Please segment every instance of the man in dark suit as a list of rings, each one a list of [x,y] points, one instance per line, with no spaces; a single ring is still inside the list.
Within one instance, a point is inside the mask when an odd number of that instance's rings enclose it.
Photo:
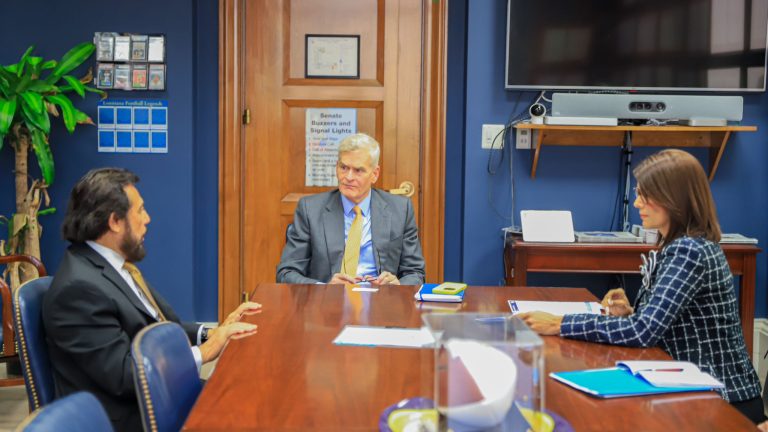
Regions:
[[[119,431],[142,430],[134,382],[130,347],[133,339],[142,328],[156,321],[173,321],[181,324],[190,339],[192,353],[199,368],[200,364],[217,358],[230,338],[247,336],[256,332],[256,326],[238,321],[243,314],[259,312],[261,306],[256,303],[244,303],[217,328],[207,329],[195,323],[182,323],[167,302],[147,284],[134,264],[145,256],[143,241],[150,219],[135,184],[140,179],[134,174],[122,169],[107,168],[89,171],[73,188],[62,228],[63,236],[71,243],[43,300],[43,320],[53,373],[57,398],[79,391],[89,391],[97,397],[105,408],[115,429]]]
[[[378,178],[380,170],[378,163],[380,151],[378,143],[367,134],[354,134],[340,141],[336,169],[339,189],[302,198],[298,204],[277,271],[277,281],[284,283],[350,283],[369,282],[376,285],[393,284],[419,285],[424,282],[424,263],[415,222],[413,207],[409,199],[371,188]]]

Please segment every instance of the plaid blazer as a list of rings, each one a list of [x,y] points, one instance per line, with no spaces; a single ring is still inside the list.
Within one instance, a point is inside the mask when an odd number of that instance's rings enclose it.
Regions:
[[[643,261],[641,268],[643,283],[635,303],[635,313],[627,317],[616,317],[581,314],[565,315],[561,325],[561,336],[590,341],[637,347],[659,346],[676,360],[692,362],[725,384],[725,389],[718,390],[725,400],[731,402],[745,401],[760,396],[760,383],[747,352],[739,317],[732,276],[724,254],[718,244],[699,237],[694,238],[685,236],[673,240],[658,253],[652,251]]]

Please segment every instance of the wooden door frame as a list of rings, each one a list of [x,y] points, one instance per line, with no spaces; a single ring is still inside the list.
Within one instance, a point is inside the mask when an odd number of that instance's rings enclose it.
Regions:
[[[221,0],[219,4],[219,202],[218,281],[219,319],[223,320],[242,299],[242,264],[244,251],[242,247],[243,171],[242,162],[244,157],[242,123],[244,105],[243,80],[243,20],[245,4],[244,0]],[[448,1],[422,0],[424,27],[422,90],[421,173],[420,238],[426,262],[430,264],[427,268],[427,280],[440,281],[443,277],[445,185],[445,121]]]

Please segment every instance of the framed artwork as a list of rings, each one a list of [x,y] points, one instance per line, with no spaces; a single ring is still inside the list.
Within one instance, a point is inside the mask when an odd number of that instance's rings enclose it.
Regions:
[[[360,79],[360,35],[328,35],[306,34],[305,39],[305,78],[329,78]]]

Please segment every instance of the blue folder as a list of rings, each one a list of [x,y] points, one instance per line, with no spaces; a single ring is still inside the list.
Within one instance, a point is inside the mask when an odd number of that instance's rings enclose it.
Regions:
[[[683,392],[702,391],[710,391],[712,387],[655,387],[641,377],[632,374],[629,370],[619,367],[614,368],[596,369],[578,371],[558,372],[553,372],[548,375],[554,379],[593,396],[601,398],[609,398]]]

